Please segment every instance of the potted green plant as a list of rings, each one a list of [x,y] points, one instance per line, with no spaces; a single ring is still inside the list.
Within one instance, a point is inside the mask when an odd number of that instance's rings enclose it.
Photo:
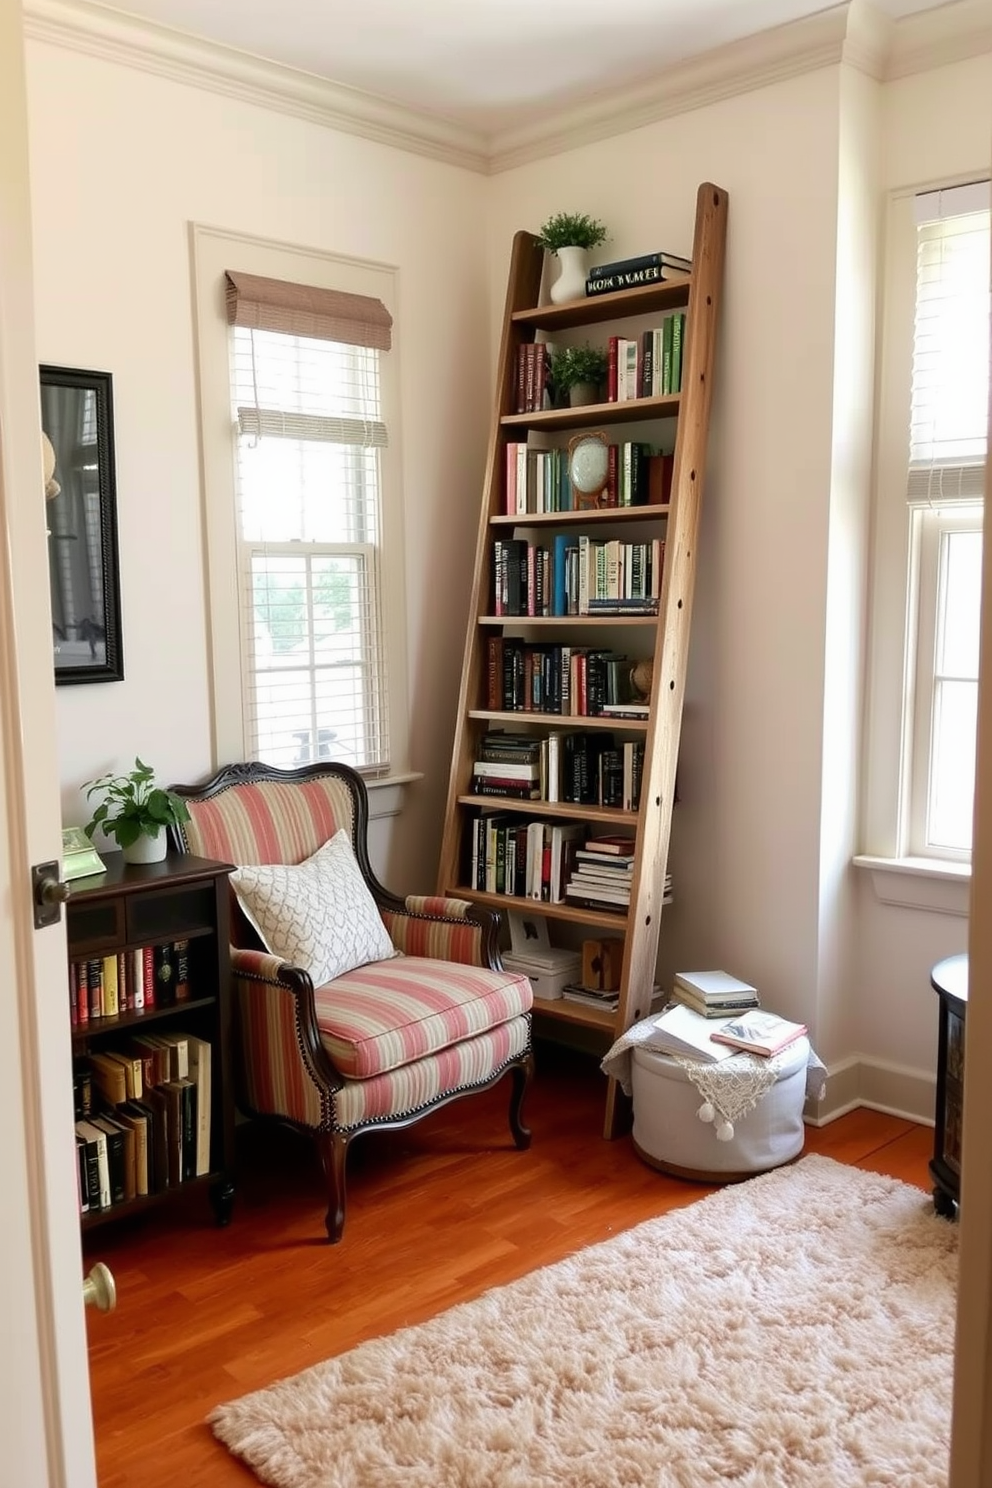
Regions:
[[[607,376],[607,357],[602,349],[586,343],[581,345],[557,348],[552,352],[550,366],[555,402],[559,404],[566,395],[570,406],[578,406],[599,401],[600,389]]]
[[[103,798],[83,830],[91,840],[98,826],[107,836],[116,839],[126,862],[155,862],[164,859],[167,849],[166,827],[189,821],[189,813],[184,801],[173,792],[154,785],[154,771],[136,756],[134,769],[126,773],[104,775],[82,786],[89,801],[95,795]]]
[[[588,252],[606,241],[609,235],[605,224],[587,214],[558,212],[547,219],[540,231],[539,240],[547,252],[559,258],[561,271],[550,291],[552,303],[562,303],[584,297],[588,265]]]

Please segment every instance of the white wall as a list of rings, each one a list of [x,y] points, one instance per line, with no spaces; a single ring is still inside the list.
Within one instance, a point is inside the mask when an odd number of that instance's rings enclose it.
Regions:
[[[398,266],[400,305],[395,341],[401,358],[409,679],[413,707],[411,765],[427,778],[407,791],[407,808],[379,843],[376,867],[397,891],[433,888],[463,636],[450,622],[465,607],[489,412],[483,177],[234,100],[36,41],[27,48],[39,359],[55,364],[109,370],[114,376],[125,681],[57,690],[64,820],[81,823],[88,815],[79,785],[140,752],[164,781],[196,780],[212,769],[188,222],[192,221]]]

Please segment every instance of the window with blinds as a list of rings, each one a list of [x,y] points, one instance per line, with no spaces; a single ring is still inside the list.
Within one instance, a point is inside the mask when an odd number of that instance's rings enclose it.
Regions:
[[[380,452],[388,442],[380,395],[380,356],[389,346],[390,317],[379,301],[228,272],[233,431],[237,450],[236,486],[238,574],[245,731],[251,756],[284,768],[332,757],[373,775],[388,770],[388,687],[380,611],[381,489]]]
[[[916,199],[917,275],[908,478],[908,498],[916,530],[918,561],[918,616],[915,718],[913,722],[910,850],[923,855],[966,858],[971,852],[977,710],[983,509],[989,409],[990,291],[990,188],[988,182],[923,194]]]

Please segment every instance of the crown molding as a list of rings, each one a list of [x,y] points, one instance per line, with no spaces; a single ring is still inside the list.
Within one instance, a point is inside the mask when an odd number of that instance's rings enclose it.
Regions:
[[[25,36],[293,116],[363,138],[482,173],[489,169],[485,137],[453,122],[308,73],[84,0],[26,0],[24,11]]]
[[[489,136],[442,117],[139,18],[89,0],[24,0],[24,35],[47,42],[483,174],[498,173],[833,65],[846,64],[881,82],[992,52],[992,14],[988,0],[963,0],[893,22],[864,0],[848,0],[806,18],[730,43],[667,68],[641,84],[603,91],[580,104]]]
[[[579,106],[555,114],[551,118],[500,133],[492,141],[490,169],[496,173],[548,156],[583,146],[843,61],[849,5],[844,4],[727,44],[668,68],[641,84],[599,94]]]
[[[907,17],[895,23],[893,40],[885,75],[887,80],[908,76],[992,52],[992,7],[987,0],[957,0],[953,4]]]

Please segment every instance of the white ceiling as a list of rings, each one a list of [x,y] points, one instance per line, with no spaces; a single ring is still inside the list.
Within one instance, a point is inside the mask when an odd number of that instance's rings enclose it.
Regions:
[[[724,44],[833,7],[816,0],[347,0],[131,0],[113,9],[324,78],[488,134],[543,117],[598,92],[614,92],[626,83],[643,82],[661,69]],[[953,2],[949,0],[873,0],[874,8],[895,19]]]

